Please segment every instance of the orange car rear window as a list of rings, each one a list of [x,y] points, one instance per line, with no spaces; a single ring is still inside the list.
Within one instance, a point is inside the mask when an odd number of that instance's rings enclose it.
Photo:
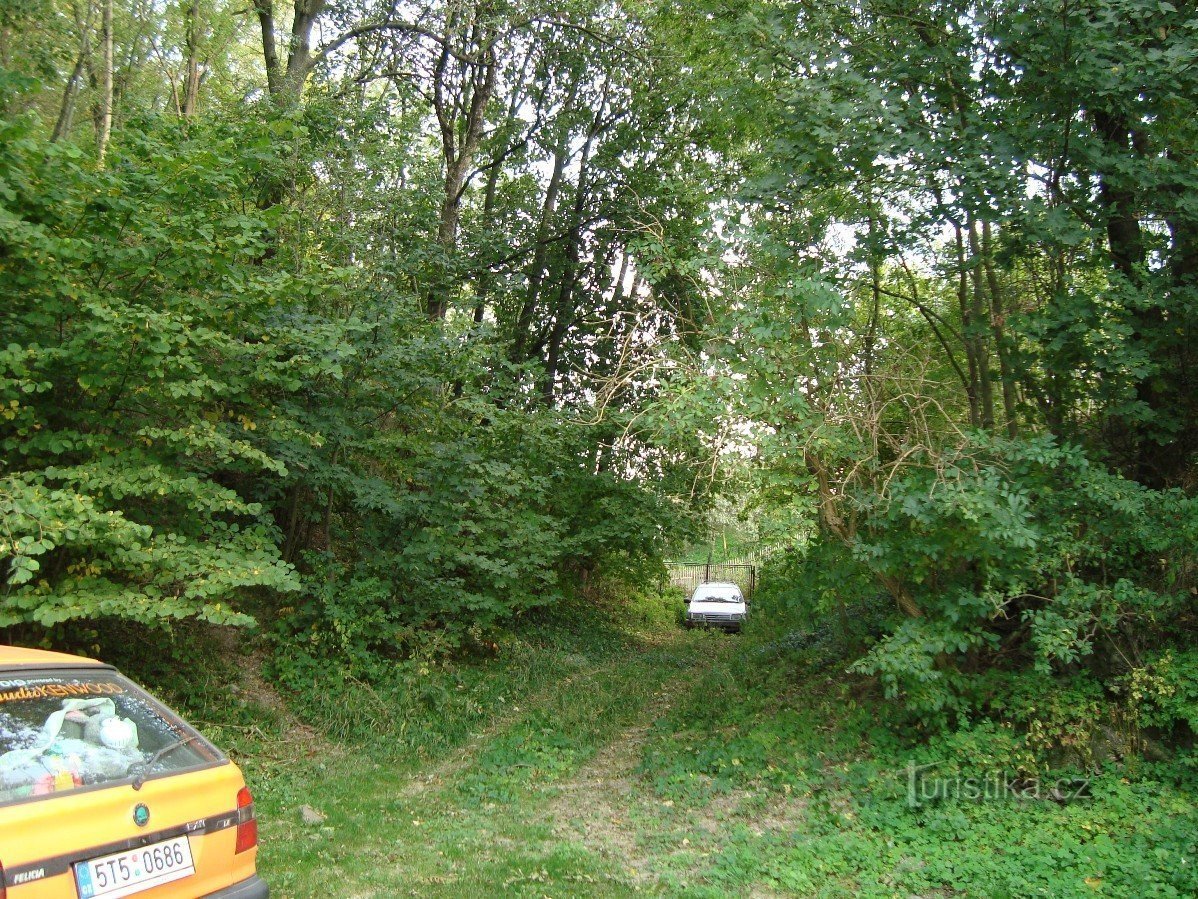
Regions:
[[[65,791],[155,776],[220,760],[220,754],[183,721],[127,679],[109,670],[82,669],[24,673],[0,672],[0,805],[58,794]]]

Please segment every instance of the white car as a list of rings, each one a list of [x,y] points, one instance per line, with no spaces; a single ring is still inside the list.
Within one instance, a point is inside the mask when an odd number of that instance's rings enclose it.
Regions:
[[[685,626],[690,627],[701,626],[722,628],[731,631],[739,631],[747,615],[748,605],[741,590],[736,584],[721,582],[713,582],[699,585],[688,601],[685,616]]]

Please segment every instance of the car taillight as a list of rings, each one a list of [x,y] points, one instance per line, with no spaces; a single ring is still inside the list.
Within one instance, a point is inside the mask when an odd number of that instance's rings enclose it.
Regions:
[[[236,833],[236,840],[235,853],[241,853],[255,847],[258,841],[258,828],[253,806],[253,799],[248,787],[242,787],[237,795],[238,823]],[[0,899],[4,899],[3,894],[0,892]]]

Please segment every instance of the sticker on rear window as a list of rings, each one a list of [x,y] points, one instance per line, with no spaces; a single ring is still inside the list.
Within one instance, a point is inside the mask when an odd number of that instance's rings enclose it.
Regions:
[[[46,697],[57,698],[116,695],[122,694],[126,691],[120,685],[112,683],[50,683],[39,686],[22,685],[18,689],[0,692],[0,704],[22,700],[37,699]]]

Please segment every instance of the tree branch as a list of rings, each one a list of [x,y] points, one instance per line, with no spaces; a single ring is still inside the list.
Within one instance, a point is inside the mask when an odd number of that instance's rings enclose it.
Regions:
[[[344,32],[312,56],[309,66],[309,70],[313,69],[346,44],[360,37],[384,31],[400,32],[429,39],[441,47],[443,52],[460,61],[473,64],[480,62],[475,57],[455,51],[444,36],[416,24],[399,20],[385,20],[361,25]]]

